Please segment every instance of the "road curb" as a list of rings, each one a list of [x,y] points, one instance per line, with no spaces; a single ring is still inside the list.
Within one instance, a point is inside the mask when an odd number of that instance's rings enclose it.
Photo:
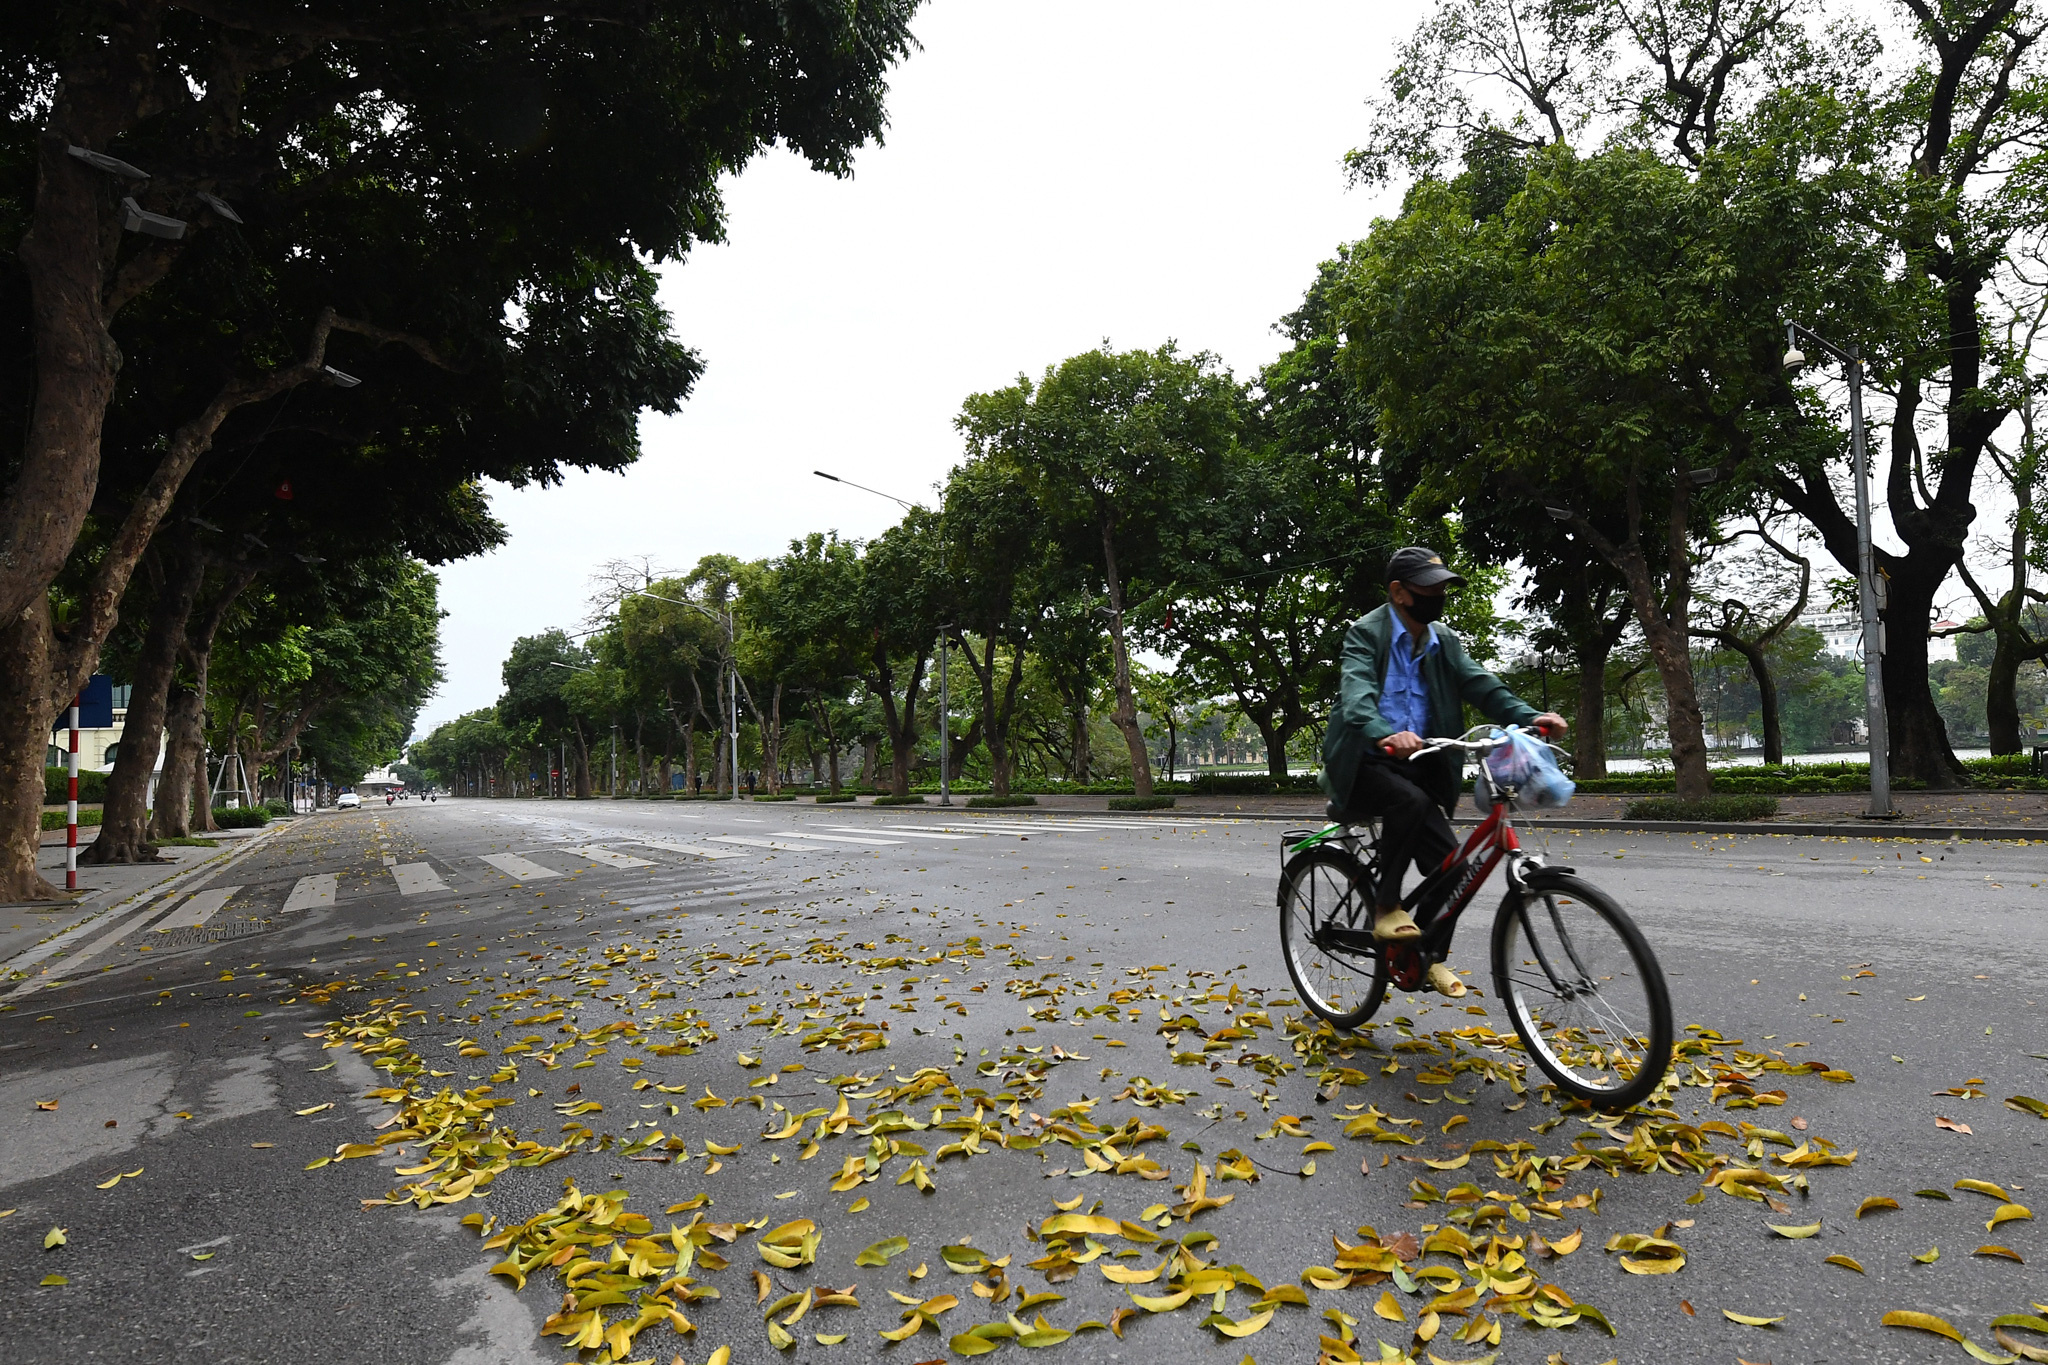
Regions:
[[[26,995],[47,983],[48,967],[43,965],[71,946],[112,925],[118,931],[118,919],[144,910],[163,897],[175,897],[195,883],[202,883],[232,868],[292,823],[281,820],[240,842],[238,847],[218,853],[197,864],[182,868],[101,907],[94,913],[36,943],[0,965],[0,1000]]]
[[[1604,819],[1517,818],[1518,829],[1661,833],[1730,833],[1878,839],[2048,842],[2048,828],[1892,824],[1880,821],[1834,822],[1727,822],[1639,821]],[[1328,819],[1319,812],[1201,811],[1109,812],[1042,810],[1043,814],[1160,821],[1199,819],[1230,819],[1288,823],[1319,827]],[[1469,813],[1450,817],[1455,825],[1476,825],[1483,818]]]

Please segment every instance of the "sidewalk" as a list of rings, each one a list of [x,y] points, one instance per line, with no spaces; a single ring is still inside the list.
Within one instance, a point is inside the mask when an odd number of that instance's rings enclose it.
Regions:
[[[1863,819],[1869,800],[1867,793],[1837,793],[1779,796],[1779,814],[1769,819],[1722,824],[1628,821],[1623,814],[1629,804],[1642,796],[1634,794],[1593,794],[1577,796],[1562,813],[1520,812],[1516,821],[1525,827],[1608,828],[1703,832],[1746,831],[1884,837],[1947,837],[1953,831],[1962,837],[2048,839],[2048,793],[1981,790],[1945,792],[1894,792],[1893,805],[1898,817],[1892,822]],[[1310,827],[1324,822],[1325,801],[1318,795],[1230,796],[1178,796],[1170,811],[1143,813],[1153,818],[1194,815],[1294,821]],[[1106,796],[1038,796],[1034,807],[1014,808],[1013,814],[1031,810],[1072,814],[1109,814]],[[1476,818],[1468,785],[1454,819],[1466,821]],[[929,795],[924,806],[899,809],[931,813],[938,799]],[[966,796],[955,796],[954,807],[966,812]]]
[[[43,941],[96,919],[109,911],[151,895],[164,884],[208,864],[224,861],[254,838],[281,828],[285,822],[275,822],[261,829],[222,831],[203,837],[220,841],[216,848],[166,846],[160,851],[171,863],[79,867],[80,895],[74,900],[0,905],[0,981],[14,969],[8,964]],[[46,878],[61,887],[64,881],[66,850],[62,830],[56,832],[59,842],[51,844],[46,833],[36,864]],[[98,827],[81,831],[81,852],[98,832]]]

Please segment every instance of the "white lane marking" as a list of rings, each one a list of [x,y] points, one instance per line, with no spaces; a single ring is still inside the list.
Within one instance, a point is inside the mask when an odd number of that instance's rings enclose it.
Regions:
[[[884,825],[867,828],[885,829],[889,834],[916,838],[941,839],[950,842],[965,838],[979,838],[983,835],[965,832],[945,832],[943,827],[912,827],[897,825]],[[828,828],[853,832],[866,832],[860,827],[833,826]]]
[[[517,855],[507,854],[482,855],[481,860],[497,868],[516,880],[527,881],[557,877],[561,874]]]
[[[288,913],[321,905],[332,906],[336,899],[338,878],[336,874],[313,874],[298,879],[283,906],[281,913]]]
[[[201,927],[225,906],[228,901],[244,888],[238,885],[212,888],[195,894],[177,906],[174,911],[154,926],[159,933],[175,929]]]
[[[823,851],[823,845],[749,836],[727,835],[728,836],[709,836],[715,842],[736,844],[745,846],[787,851]]]
[[[670,841],[642,838],[622,841],[674,852],[688,854],[708,859],[745,859],[751,855],[728,849],[716,849]]]
[[[832,843],[880,846],[901,844],[902,840],[855,837],[795,831],[775,832],[767,837],[775,839],[814,839]]]
[[[598,846],[577,847],[573,851],[593,861],[621,868],[651,867],[658,865],[651,861],[623,854]]]
[[[427,863],[395,864],[390,870],[401,894],[408,896],[448,890],[447,885],[431,864]]]

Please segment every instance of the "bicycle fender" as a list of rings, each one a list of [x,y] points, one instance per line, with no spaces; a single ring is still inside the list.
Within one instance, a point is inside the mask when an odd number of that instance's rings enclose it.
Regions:
[[[1545,866],[1528,869],[1522,876],[1522,885],[1532,890],[1556,889],[1557,882],[1564,877],[1576,875],[1576,868],[1569,866]]]

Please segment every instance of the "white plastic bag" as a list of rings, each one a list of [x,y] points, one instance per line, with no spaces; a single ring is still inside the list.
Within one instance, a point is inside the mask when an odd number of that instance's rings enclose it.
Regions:
[[[1488,754],[1483,762],[1492,786],[1516,786],[1521,804],[1540,808],[1557,808],[1566,805],[1575,791],[1575,785],[1559,768],[1548,745],[1534,734],[1520,727],[1511,727],[1505,731],[1495,731],[1505,742]]]

